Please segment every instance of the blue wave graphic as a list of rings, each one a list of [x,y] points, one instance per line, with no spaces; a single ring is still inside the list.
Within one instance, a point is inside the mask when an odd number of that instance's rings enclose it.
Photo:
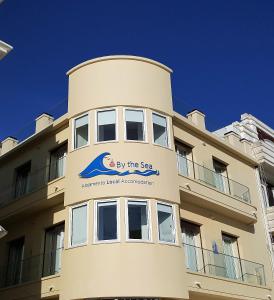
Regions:
[[[115,175],[120,176],[125,176],[135,174],[135,175],[146,176],[156,175],[157,176],[160,174],[158,170],[153,170],[147,169],[143,171],[136,170],[130,171],[129,170],[121,172],[116,170],[110,169],[105,166],[103,162],[104,158],[110,154],[109,152],[105,152],[101,154],[90,163],[79,175],[82,178],[90,178],[95,177],[101,175],[107,175],[111,176]]]

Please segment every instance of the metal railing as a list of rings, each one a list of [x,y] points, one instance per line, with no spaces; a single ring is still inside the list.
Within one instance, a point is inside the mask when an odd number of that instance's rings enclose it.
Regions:
[[[44,277],[60,273],[61,267],[61,260],[63,247],[56,250],[38,255],[11,262],[5,265],[0,267],[0,288],[16,285],[32,281],[38,280]]]
[[[237,198],[242,201],[249,203],[251,202],[249,188],[244,185],[210,169],[204,166],[198,164],[188,159],[184,156],[177,153],[177,162],[178,170],[179,174],[185,176],[193,178],[198,180],[220,191],[231,195]]]
[[[204,273],[210,275],[224,277],[224,278],[236,280],[251,284],[253,284],[265,286],[266,284],[265,280],[264,265],[225,254],[187,244],[184,243],[185,256],[186,268],[194,272]]]
[[[0,207],[2,207],[25,196],[30,193],[34,192],[45,186],[48,182],[65,175],[66,156],[65,156],[50,164],[45,167],[30,172],[23,178],[21,178],[13,183],[5,186],[0,187]]]

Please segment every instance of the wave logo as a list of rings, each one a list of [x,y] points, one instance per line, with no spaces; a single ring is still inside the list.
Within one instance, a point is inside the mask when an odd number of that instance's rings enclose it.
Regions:
[[[127,162],[128,163],[119,162],[115,162],[110,156],[110,152],[104,152],[95,158],[79,175],[82,178],[92,178],[101,175],[105,175],[114,176],[112,175],[121,176],[133,175],[148,176],[154,175],[158,176],[160,174],[159,170],[153,170],[151,164],[147,164],[143,162],[139,163]],[[134,170],[125,170],[126,167],[130,167]],[[140,172],[139,168],[142,169]],[[122,169],[121,171],[118,169]]]

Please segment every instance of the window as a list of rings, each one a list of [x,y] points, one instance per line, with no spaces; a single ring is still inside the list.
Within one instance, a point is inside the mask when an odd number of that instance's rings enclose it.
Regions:
[[[157,203],[158,220],[159,240],[163,242],[174,243],[175,243],[175,228],[173,212],[173,207],[170,205],[163,204],[161,203]]]
[[[203,267],[203,262],[201,245],[200,230],[200,226],[197,225],[186,221],[181,221],[182,237],[182,238],[184,245],[185,253],[186,267],[192,271],[196,271],[196,272],[202,269]]]
[[[215,173],[214,175],[214,179],[215,187],[219,190],[226,193],[228,184],[227,175],[227,169],[226,165],[222,163],[217,160],[213,159],[213,166]]]
[[[71,246],[75,246],[85,244],[87,241],[87,204],[83,204],[72,208],[71,211],[71,241]]]
[[[65,172],[65,167],[67,151],[67,144],[65,144],[63,145],[52,151],[51,150],[50,157],[50,166],[49,181],[53,180],[60,177],[64,176]]]
[[[61,255],[64,244],[64,224],[60,224],[58,225],[50,228],[46,230],[45,235],[44,257],[43,258],[43,276],[48,276],[56,274],[60,272],[61,268]]]
[[[20,197],[24,195],[29,192],[30,186],[30,175],[31,167],[31,163],[30,161],[19,167],[15,170],[15,198]]]
[[[274,187],[268,183],[267,182],[266,188],[267,194],[268,204],[270,207],[274,206]]]
[[[189,147],[183,144],[176,141],[175,146],[175,148],[177,156],[177,163],[179,174],[184,175],[182,176],[187,176],[191,175],[189,174],[190,172],[189,167],[191,167],[190,161],[188,159],[188,155],[189,157],[192,152],[192,149]]]
[[[223,272],[224,272],[223,276],[228,278],[235,279],[239,278],[240,277],[241,269],[241,265],[239,257],[238,247],[237,238],[226,234],[222,234],[223,248],[223,263],[224,267]]]
[[[126,140],[144,141],[145,139],[144,126],[144,114],[143,110],[140,110],[126,109],[125,112]]]
[[[150,239],[149,232],[149,227],[148,208],[147,201],[128,201],[127,211],[128,223],[128,239],[137,240],[148,240]]]
[[[8,261],[6,273],[5,284],[7,286],[14,285],[20,283],[22,278],[23,265],[24,247],[24,238],[20,238],[13,241],[9,243],[9,248]]]
[[[153,113],[152,116],[153,125],[153,129],[154,143],[165,147],[168,147],[168,138],[167,121],[166,117],[161,116],[155,113]]]
[[[85,115],[75,119],[74,122],[74,149],[76,149],[84,146],[88,144],[89,140],[89,127],[88,114]]]
[[[109,141],[113,141],[116,140],[116,111],[114,108],[113,110],[99,111],[97,113],[97,142]]]
[[[118,238],[118,230],[117,228],[118,218],[117,201],[109,201],[105,202],[97,202],[96,207],[96,231],[95,238],[96,236],[96,241],[102,241],[117,240]]]

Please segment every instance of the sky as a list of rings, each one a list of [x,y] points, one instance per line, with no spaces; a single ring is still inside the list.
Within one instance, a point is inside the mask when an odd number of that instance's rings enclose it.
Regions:
[[[240,119],[242,113],[251,113],[274,129],[274,0],[157,0],[46,0],[5,0],[0,6],[0,39],[12,45],[14,49],[0,63],[0,141],[10,135],[16,136],[20,130],[30,125],[41,112],[53,112],[56,106],[66,101],[68,92],[68,81],[66,73],[72,67],[86,60],[105,55],[127,54],[147,57],[161,62],[173,69],[172,82],[174,109],[182,115],[195,108],[205,112],[208,130],[215,130]]]

